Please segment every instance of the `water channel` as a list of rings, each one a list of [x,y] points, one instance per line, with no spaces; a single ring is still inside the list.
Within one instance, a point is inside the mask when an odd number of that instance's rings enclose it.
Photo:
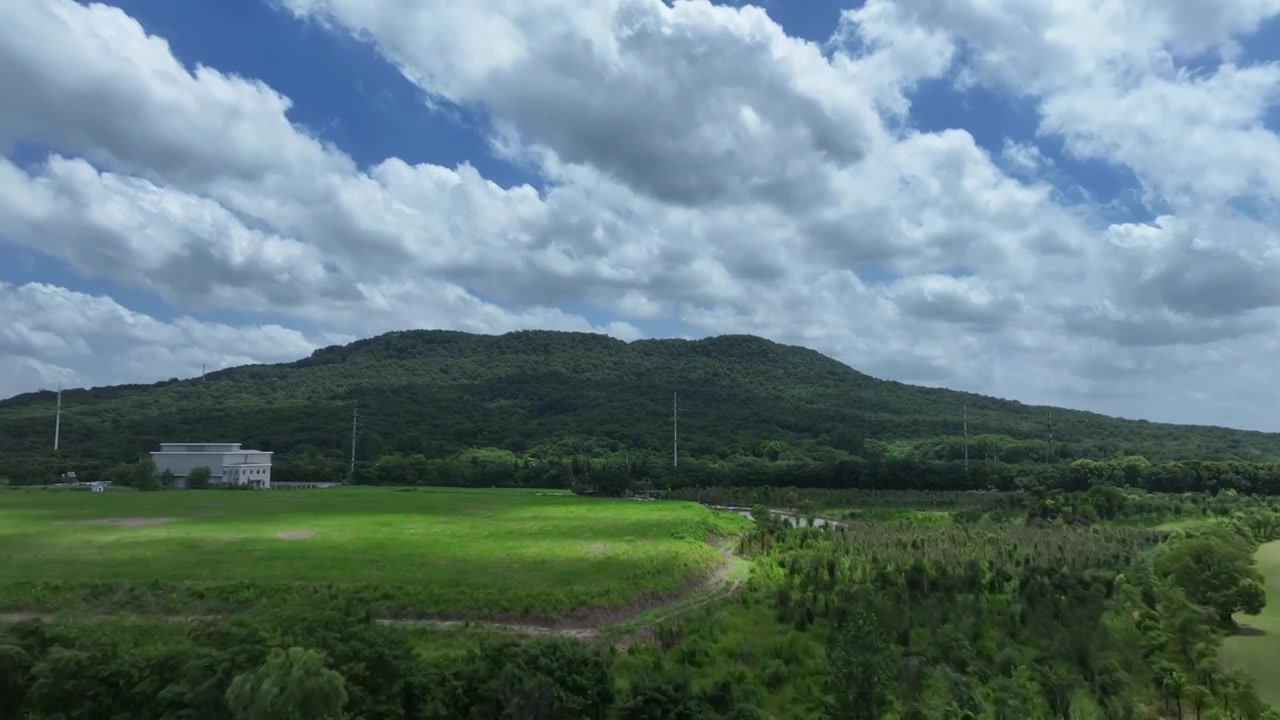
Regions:
[[[828,518],[804,516],[777,510],[770,510],[771,514],[782,519],[790,525],[795,526],[800,525],[809,526],[812,519],[812,526],[817,527],[828,525],[841,525],[840,521]],[[751,509],[738,506],[730,506],[708,505],[714,509],[735,513],[748,518],[753,518]]]

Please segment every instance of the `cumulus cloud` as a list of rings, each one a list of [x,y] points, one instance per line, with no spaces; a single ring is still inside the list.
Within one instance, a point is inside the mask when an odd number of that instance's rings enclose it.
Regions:
[[[0,366],[20,369],[19,377],[6,376],[4,389],[14,392],[50,387],[56,382],[94,385],[121,382],[141,382],[197,374],[203,366],[214,369],[255,362],[280,362],[308,354],[319,345],[299,331],[276,325],[236,326],[199,320],[185,316],[166,321],[127,309],[109,297],[92,295],[42,283],[12,284],[0,282],[0,352]]]
[[[167,45],[118,8],[63,0],[0,3],[0,145],[32,140],[56,149],[42,164],[0,163],[0,231],[8,241],[56,258],[81,274],[156,293],[182,312],[272,310],[274,323],[304,322],[334,339],[408,327],[448,327],[485,332],[531,327],[602,331],[631,340],[650,322],[684,335],[745,332],[810,345],[881,376],[1168,419],[1265,424],[1263,407],[1240,383],[1280,379],[1255,361],[1278,317],[1276,205],[1280,192],[1280,139],[1264,122],[1280,91],[1280,66],[1241,58],[1237,40],[1280,11],[1280,0],[1112,3],[1101,0],[871,0],[844,14],[821,45],[790,35],[763,10],[694,0],[516,1],[277,0],[285,13],[365,41],[436,102],[481,110],[494,153],[538,171],[542,187],[501,187],[467,164],[451,168],[390,157],[366,167],[292,122],[290,99],[259,81],[177,61]],[[1037,137],[1010,138],[988,151],[967,130],[913,131],[914,88],[929,79],[991,89],[1036,105]],[[1078,160],[1109,162],[1133,174],[1148,215],[1113,224],[1087,199],[1069,205],[1060,189],[1066,169],[1046,154],[1047,141]],[[60,363],[108,341],[89,327],[0,320],[0,356],[20,363]],[[168,338],[135,335],[201,331],[201,347],[221,345],[209,323],[155,320],[100,323],[123,340],[166,346]],[[1190,374],[1220,399],[1206,415],[1162,395]],[[244,361],[296,356],[321,337],[299,336],[233,356]],[[112,300],[41,285],[7,287],[14,297],[66,295],[93,313]],[[23,375],[43,382],[61,371],[49,366]],[[565,307],[591,307],[592,322]]]
[[[156,185],[141,178],[99,172],[84,160],[51,155],[37,174],[29,175],[10,163],[0,159],[0,222],[8,239],[61,259],[83,274],[100,273],[125,284],[145,287],[171,297],[218,306],[264,310],[276,305],[294,305],[317,298],[356,299],[359,294],[326,270],[323,257],[315,247],[246,226],[236,216],[214,201]]]

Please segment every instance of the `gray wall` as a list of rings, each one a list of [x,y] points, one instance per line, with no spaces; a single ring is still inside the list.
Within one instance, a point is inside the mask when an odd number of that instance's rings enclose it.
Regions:
[[[213,477],[221,477],[224,460],[228,456],[221,453],[176,453],[163,451],[151,453],[159,472],[170,471],[177,477],[186,477],[195,467],[208,466]],[[230,455],[230,462],[239,462],[240,454]]]

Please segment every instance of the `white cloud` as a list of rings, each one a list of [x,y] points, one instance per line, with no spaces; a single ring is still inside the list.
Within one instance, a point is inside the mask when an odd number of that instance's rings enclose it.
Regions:
[[[1006,138],[1002,149],[1001,156],[1010,170],[1034,176],[1039,174],[1053,164],[1052,160],[1045,156],[1038,146],[1028,143],[1014,141]]]
[[[0,365],[28,369],[22,378],[8,380],[3,388],[12,392],[50,387],[53,382],[63,381],[89,385],[146,381],[198,374],[203,364],[211,370],[254,362],[277,362],[305,356],[319,345],[300,332],[277,325],[233,326],[182,317],[167,321],[129,310],[108,297],[90,295],[47,284],[33,283],[17,285],[0,282],[0,318],[6,319],[0,327]]]
[[[0,145],[20,138],[48,143],[62,153],[36,168],[0,164],[0,223],[10,240],[64,261],[77,272],[152,291],[180,308],[271,312],[322,328],[327,340],[407,327],[447,327],[486,332],[531,327],[589,330],[594,323],[556,308],[589,306],[604,317],[595,329],[629,340],[643,333],[628,321],[673,325],[690,333],[753,332],[822,349],[862,369],[890,377],[1181,420],[1200,417],[1168,392],[1175,377],[1194,376],[1220,401],[1208,415],[1216,422],[1264,423],[1261,400],[1239,388],[1280,375],[1253,360],[1277,319],[1276,199],[1280,197],[1280,141],[1261,120],[1277,98],[1280,70],[1241,59],[1233,39],[1280,11],[1280,0],[1115,3],[1102,0],[872,0],[844,14],[825,47],[790,37],[762,11],[693,0],[513,1],[280,0],[294,14],[366,40],[437,101],[476,107],[493,119],[491,142],[504,156],[540,171],[547,188],[499,187],[469,165],[449,168],[388,158],[365,168],[289,121],[290,100],[260,82],[182,63],[120,9],[57,0],[0,3]],[[1009,138],[994,158],[965,130],[912,132],[911,89],[929,78],[950,78],[1029,98],[1041,113],[1039,132],[1076,156],[1121,165],[1137,176],[1153,216],[1109,227],[1098,207],[1063,205],[1060,167],[1028,138]],[[89,330],[46,322],[0,322],[0,345],[27,364],[70,357],[108,341]],[[136,320],[101,323],[123,340],[170,348],[168,333],[200,332],[202,347],[224,344],[210,324]],[[1190,73],[1181,67],[1192,55],[1231,59],[1213,71]],[[85,296],[75,302],[92,309],[109,299]],[[266,348],[234,357],[265,359]],[[1241,372],[1213,372],[1225,361]]]
[[[315,247],[245,226],[236,216],[214,201],[160,186],[139,178],[98,172],[88,162],[52,155],[37,175],[29,175],[10,163],[0,159],[0,225],[9,239],[58,258],[85,275],[100,273],[122,283],[152,289],[168,297],[239,309],[267,310],[275,304],[292,305],[317,296],[352,300],[357,294],[324,269],[324,259]]]
[[[230,178],[247,180],[323,174],[351,169],[351,162],[295,129],[284,116],[290,101],[259,82],[235,77],[201,66],[190,73],[174,58],[166,41],[148,34],[121,9],[97,3],[82,6],[70,0],[17,0],[0,5],[0,142],[17,138],[37,139],[80,150],[91,159],[184,183],[199,183]]]

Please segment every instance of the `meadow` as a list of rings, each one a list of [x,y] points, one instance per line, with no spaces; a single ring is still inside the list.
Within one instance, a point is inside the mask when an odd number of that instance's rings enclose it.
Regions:
[[[664,503],[585,498],[562,492],[524,490],[335,488],[322,490],[257,492],[193,491],[149,493],[12,491],[0,493],[0,609],[7,611],[64,611],[186,614],[247,612],[299,601],[358,608],[380,617],[413,617],[556,619],[599,617],[671,601],[723,566],[726,557],[715,541],[737,535],[750,521],[689,503]]]
[[[1259,569],[1266,579],[1267,604],[1260,615],[1237,614],[1236,619],[1242,629],[1240,633],[1227,637],[1224,642],[1223,653],[1229,663],[1246,671],[1254,678],[1260,699],[1280,708],[1280,646],[1276,643],[1280,634],[1280,541],[1273,541],[1260,546],[1255,554]]]

